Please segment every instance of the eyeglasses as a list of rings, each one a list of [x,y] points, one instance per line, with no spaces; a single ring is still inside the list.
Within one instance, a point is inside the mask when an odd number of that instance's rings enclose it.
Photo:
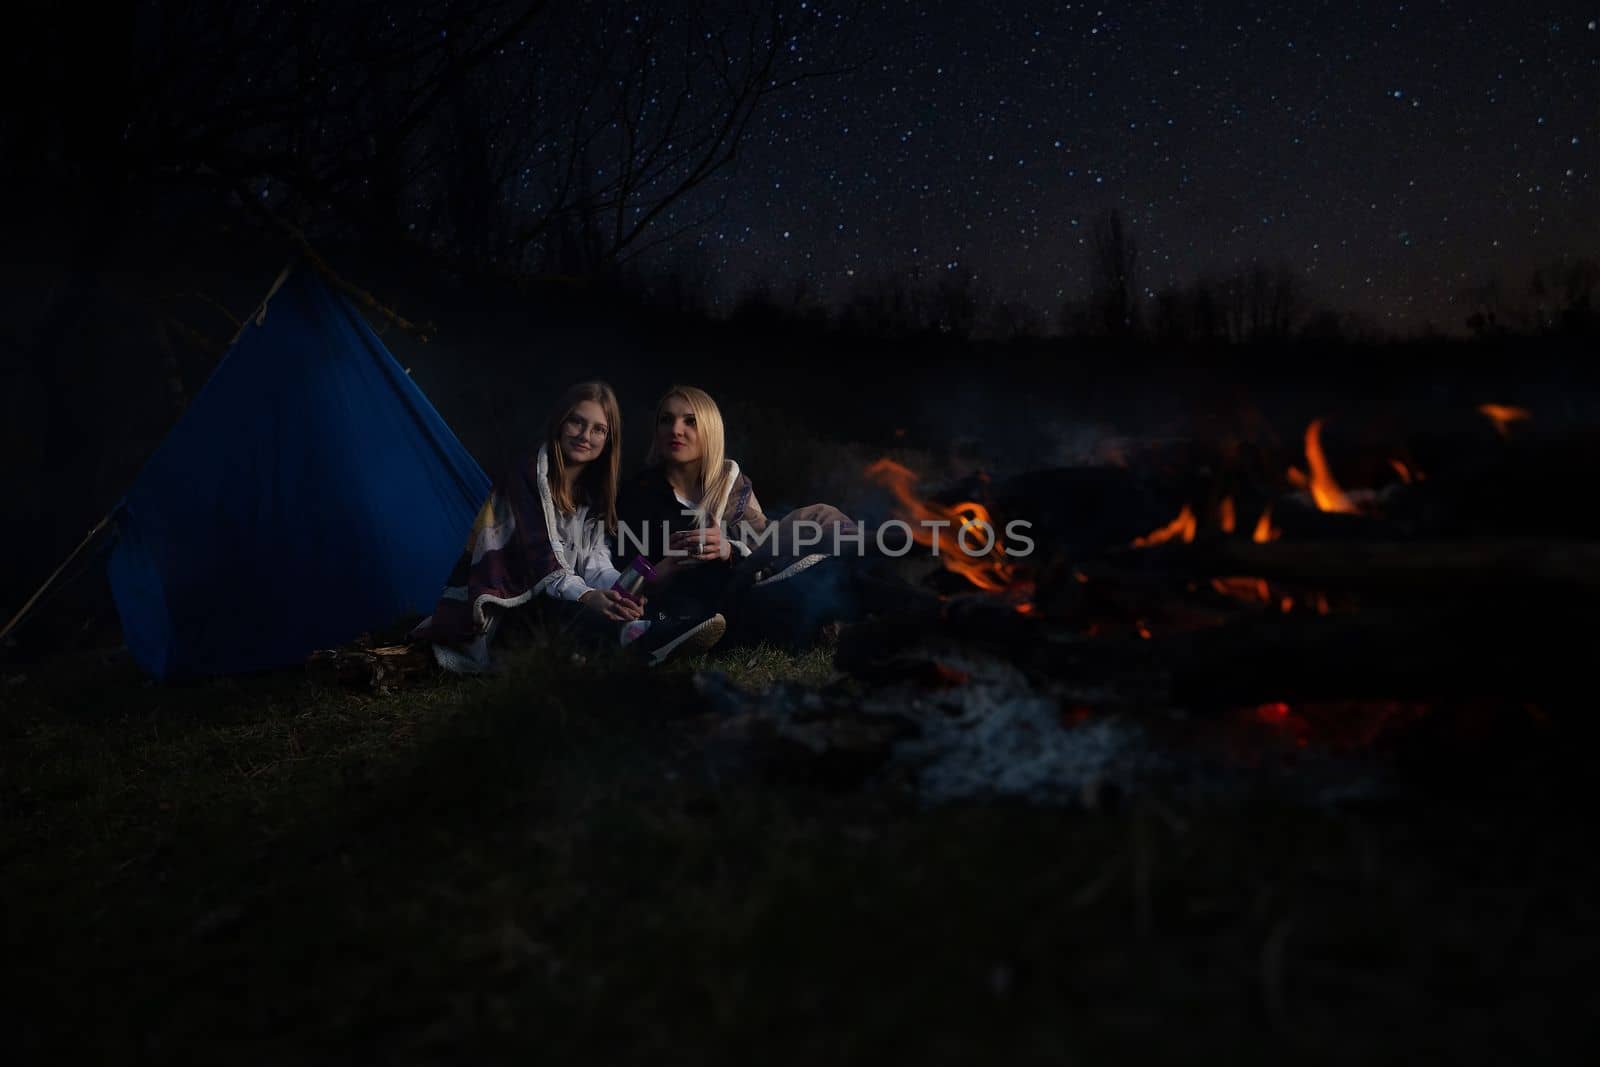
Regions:
[[[604,424],[596,423],[588,423],[579,416],[569,416],[563,423],[564,428],[578,436],[595,436],[604,441],[609,436],[609,429]]]

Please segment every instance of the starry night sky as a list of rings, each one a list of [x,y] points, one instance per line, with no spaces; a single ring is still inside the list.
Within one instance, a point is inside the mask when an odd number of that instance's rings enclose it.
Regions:
[[[1141,288],[1156,289],[1259,259],[1290,264],[1305,276],[1317,302],[1360,313],[1390,330],[1462,327],[1461,289],[1497,275],[1520,288],[1532,268],[1557,256],[1600,254],[1600,8],[1545,3],[1340,0],[1290,3],[977,3],[967,0],[871,4],[852,37],[871,57],[842,79],[806,83],[775,105],[741,155],[726,210],[700,243],[729,295],[759,280],[782,287],[802,277],[833,298],[871,272],[931,277],[944,270],[969,270],[1004,299],[1026,302],[1052,326],[1062,301],[1087,291],[1088,227],[1098,211],[1120,207],[1140,248]]]

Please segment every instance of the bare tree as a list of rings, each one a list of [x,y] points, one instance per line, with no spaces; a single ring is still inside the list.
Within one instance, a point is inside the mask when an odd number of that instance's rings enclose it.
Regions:
[[[1298,275],[1284,263],[1273,267],[1259,261],[1250,267],[1242,287],[1248,294],[1249,340],[1253,342],[1281,340],[1290,335],[1303,311],[1303,286]]]
[[[992,300],[971,270],[965,267],[943,272],[933,283],[927,297],[929,320],[928,325],[935,331],[963,339],[972,337]]]
[[[905,337],[924,331],[929,325],[928,293],[922,286],[917,272],[913,271],[909,275],[886,272],[858,279],[845,296],[838,315],[839,326],[849,331],[875,337]]]
[[[1191,288],[1188,301],[1189,307],[1188,312],[1193,334],[1196,339],[1208,342],[1226,338],[1226,331],[1220,282],[1213,278],[1201,277]]]
[[[1509,305],[1502,284],[1498,278],[1492,278],[1479,285],[1467,288],[1462,293],[1462,299],[1469,309],[1465,323],[1474,335],[1480,338],[1496,337],[1511,331],[1516,326],[1520,316],[1517,310]]]
[[[1193,329],[1190,294],[1179,286],[1169,286],[1157,292],[1152,302],[1151,317],[1151,329],[1155,339],[1167,344],[1181,344],[1190,340],[1193,335]]]
[[[1169,343],[1224,341],[1235,343],[1282,341],[1294,336],[1310,310],[1305,283],[1289,266],[1255,263],[1225,277],[1203,276],[1187,286],[1166,288],[1155,295],[1152,305],[1152,328],[1156,337]]]
[[[450,0],[410,9],[368,0],[333,6],[281,0],[214,6],[186,0],[123,4],[124,20],[108,20],[102,67],[129,72],[112,100],[96,101],[94,121],[73,127],[47,110],[6,130],[8,148],[69,144],[70,164],[113,181],[163,180],[212,185],[307,231],[345,230],[368,240],[409,245],[460,263],[535,270],[566,249],[592,270],[624,262],[702,226],[718,212],[715,180],[729,174],[746,139],[772,100],[808,80],[839,74],[850,66],[837,58],[854,12],[796,0],[706,0],[678,5],[640,5],[618,0]]]
[[[1528,316],[1536,329],[1548,333],[1580,334],[1593,331],[1595,323],[1595,293],[1600,284],[1600,262],[1582,257],[1574,259],[1565,259],[1546,264],[1535,270],[1530,280],[1529,291],[1534,304]]]
[[[1008,301],[994,299],[988,302],[974,336],[982,339],[1000,341],[1009,341],[1044,336],[1045,324],[1038,310],[1031,304],[1018,300]]]
[[[653,7],[612,1],[565,9],[546,23],[543,56],[562,59],[528,65],[518,92],[532,124],[525,136],[524,165],[512,194],[522,221],[510,238],[520,250],[538,249],[560,227],[594,234],[597,266],[626,262],[710,223],[722,208],[719,196],[694,196],[732,169],[753,122],[773,98],[808,80],[841,74],[850,65],[836,56],[842,23],[799,3],[732,3]]]
[[[651,306],[676,315],[699,317],[708,316],[712,311],[717,273],[713,260],[701,247],[685,242],[675,246],[647,266],[636,262],[623,270],[629,287]]]
[[[1091,233],[1091,301],[1099,328],[1113,338],[1125,338],[1135,334],[1139,325],[1137,286],[1138,251],[1136,243],[1126,227],[1119,211],[1114,209],[1096,219]]]

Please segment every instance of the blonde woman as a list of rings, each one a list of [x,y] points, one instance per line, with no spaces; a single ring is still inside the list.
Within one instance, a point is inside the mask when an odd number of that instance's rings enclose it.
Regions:
[[[620,545],[625,552],[636,546],[655,563],[658,579],[650,588],[660,618],[733,612],[734,593],[757,584],[768,585],[791,578],[828,558],[829,552],[798,553],[793,532],[800,523],[815,524],[816,529],[855,529],[851,520],[829,505],[811,505],[772,520],[763,512],[750,479],[726,453],[726,431],[720,410],[710,395],[697,387],[674,385],[656,405],[653,436],[643,472],[623,485],[619,495]],[[825,535],[819,548],[832,544]],[[729,614],[729,626],[739,623]],[[768,530],[775,521],[781,529]]]

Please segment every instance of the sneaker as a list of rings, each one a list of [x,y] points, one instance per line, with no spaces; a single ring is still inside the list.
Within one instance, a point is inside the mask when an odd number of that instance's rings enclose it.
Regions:
[[[793,560],[775,562],[767,569],[757,574],[754,586],[759,588],[786,580],[829,558],[827,554],[815,553]]]
[[[649,665],[654,666],[681,655],[693,655],[707,651],[718,643],[726,631],[726,621],[720,613],[704,618],[662,619],[652,622],[646,630],[629,641],[627,647],[646,658]]]

